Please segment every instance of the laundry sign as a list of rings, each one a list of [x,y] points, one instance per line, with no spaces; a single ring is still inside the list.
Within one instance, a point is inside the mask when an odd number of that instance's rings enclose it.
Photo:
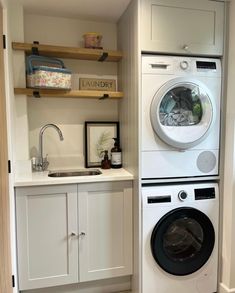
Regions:
[[[79,78],[79,89],[82,90],[92,90],[109,91],[116,91],[116,80],[112,79],[94,78]]]

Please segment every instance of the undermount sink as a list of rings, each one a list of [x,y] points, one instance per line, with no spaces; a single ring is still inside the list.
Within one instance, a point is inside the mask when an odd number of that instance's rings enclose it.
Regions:
[[[92,170],[83,170],[65,171],[49,171],[48,177],[63,177],[80,176],[88,176],[99,175],[103,173],[100,170],[96,169]]]

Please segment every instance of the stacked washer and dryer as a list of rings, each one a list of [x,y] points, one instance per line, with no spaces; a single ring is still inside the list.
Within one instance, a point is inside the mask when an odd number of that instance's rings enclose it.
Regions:
[[[142,111],[141,124],[142,129],[141,140],[142,200],[142,293],[213,293],[217,291],[218,237],[219,195],[217,182],[219,166],[220,108],[221,84],[221,67],[219,59],[175,56],[142,55],[142,90],[141,107]]]

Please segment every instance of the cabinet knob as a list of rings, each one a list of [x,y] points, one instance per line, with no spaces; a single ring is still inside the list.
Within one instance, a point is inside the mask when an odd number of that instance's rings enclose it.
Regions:
[[[78,235],[74,232],[71,232],[71,237],[74,237]]]
[[[182,49],[186,51],[188,51],[189,47],[188,45],[183,45]]]
[[[85,232],[81,232],[79,235],[79,237],[85,236],[87,234]]]

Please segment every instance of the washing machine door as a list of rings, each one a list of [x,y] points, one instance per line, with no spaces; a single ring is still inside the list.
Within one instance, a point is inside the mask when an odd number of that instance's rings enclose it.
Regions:
[[[177,275],[181,276],[190,274],[200,269],[208,260],[213,250],[215,242],[215,234],[213,225],[208,217],[200,211],[196,209],[187,207],[178,208],[171,211],[161,218],[154,228],[151,237],[151,248],[154,259],[163,270],[173,275]]]
[[[176,148],[183,149],[191,148],[201,142],[208,135],[213,123],[215,119],[215,112],[212,95],[209,90],[200,82],[195,80],[183,78],[176,78],[164,84],[157,92],[153,98],[151,105],[150,114],[151,122],[154,132],[166,143]]]

